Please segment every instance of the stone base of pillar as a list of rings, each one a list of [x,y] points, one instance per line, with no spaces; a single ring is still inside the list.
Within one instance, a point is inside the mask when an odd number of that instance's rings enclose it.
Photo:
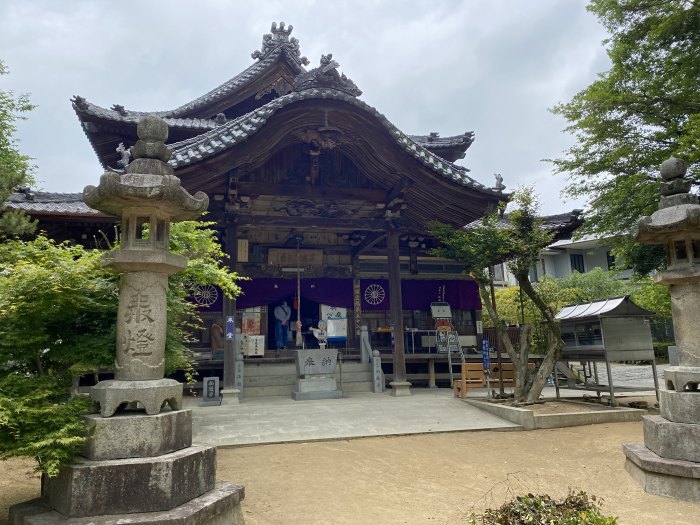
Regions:
[[[230,405],[239,404],[241,391],[235,387],[231,389],[224,389],[220,392],[223,397],[221,405]]]
[[[189,525],[244,525],[244,519],[240,504],[244,497],[244,487],[224,481],[218,481],[212,490],[186,503],[166,511],[95,516],[76,520],[46,507],[41,499],[37,499],[15,505],[10,508],[10,525],[68,525],[78,521],[98,525],[117,525],[122,522],[132,525],[173,525],[185,523]]]
[[[396,397],[411,396],[411,390],[410,392],[411,382],[395,382],[393,381],[388,384],[391,388],[391,392],[390,395]]]
[[[172,379],[160,379],[156,380],[131,381],[111,380],[102,381],[90,388],[90,397],[99,404],[102,417],[111,417],[122,404],[138,402],[145,410],[148,415],[155,415],[159,413],[163,404],[167,402],[172,410],[180,410],[182,406],[182,384]]]
[[[641,444],[626,444],[622,446],[626,457],[625,469],[638,481],[642,484],[645,492],[653,494],[696,503],[700,503],[700,464],[695,462],[667,459],[659,456]]]
[[[670,390],[660,389],[659,392],[660,414],[664,419],[677,423],[700,424],[700,392],[678,392]]]
[[[682,392],[687,390],[697,390],[700,383],[700,367],[675,366],[667,368],[664,372],[664,376],[667,388],[667,389]]]

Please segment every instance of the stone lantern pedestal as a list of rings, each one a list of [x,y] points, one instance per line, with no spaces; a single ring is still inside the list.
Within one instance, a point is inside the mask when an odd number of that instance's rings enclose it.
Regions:
[[[115,368],[115,379],[98,383],[89,393],[101,412],[86,417],[94,432],[80,458],[53,478],[43,477],[41,499],[13,506],[10,510],[11,525],[45,525],[79,523],[100,525],[135,524],[155,524],[218,525],[244,523],[240,503],[244,496],[244,487],[216,479],[216,448],[209,446],[192,446],[192,418],[190,410],[182,410],[182,384],[164,377],[164,353],[166,340],[168,275],[186,268],[187,258],[168,252],[170,222],[197,218],[208,206],[208,197],[200,192],[193,197],[183,189],[167,163],[170,153],[165,145],[168,129],[164,121],[153,115],[140,120],[137,129],[139,140],[132,149],[135,160],[129,164],[126,173],[105,172],[98,187],[87,186],[83,198],[92,208],[121,217],[122,236],[120,249],[105,257],[102,262],[120,275]]]
[[[697,196],[690,194],[691,182],[685,179],[686,166],[681,160],[671,158],[661,165],[662,193],[658,212],[640,220],[636,232],[637,239],[644,243],[665,245],[667,258],[667,270],[659,273],[656,281],[669,287],[671,298],[674,329],[680,364],[665,370],[665,389],[659,390],[660,416],[644,416],[644,444],[625,444],[623,448],[626,458],[626,470],[644,485],[645,492],[700,503],[700,392],[697,387],[700,382],[700,206]]]

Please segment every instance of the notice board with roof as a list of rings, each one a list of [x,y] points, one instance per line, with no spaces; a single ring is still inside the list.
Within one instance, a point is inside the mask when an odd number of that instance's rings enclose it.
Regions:
[[[576,361],[590,365],[587,373],[584,365],[584,382],[576,387],[595,391],[608,390],[614,400],[614,389],[610,368],[610,361],[647,361],[651,363],[655,386],[658,394],[658,383],[650,324],[649,319],[656,314],[635,304],[627,294],[626,296],[580,304],[566,306],[554,317],[560,321],[561,334],[565,345],[562,351],[562,360],[566,364],[571,361]],[[608,375],[608,385],[601,385],[595,362],[605,362]],[[563,371],[562,366],[557,369]],[[569,380],[569,386],[573,386]]]

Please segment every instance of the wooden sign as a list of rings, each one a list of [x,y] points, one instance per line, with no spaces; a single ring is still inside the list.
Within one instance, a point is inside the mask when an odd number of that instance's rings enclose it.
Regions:
[[[297,251],[296,249],[284,249],[270,248],[268,251],[268,264],[271,266],[281,266],[289,268],[297,268],[297,261],[300,267],[311,266],[323,266],[323,250],[313,249],[301,249]]]

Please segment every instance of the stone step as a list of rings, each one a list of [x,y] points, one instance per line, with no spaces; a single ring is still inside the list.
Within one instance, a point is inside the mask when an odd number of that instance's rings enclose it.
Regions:
[[[296,390],[298,377],[295,364],[291,362],[275,363],[246,360],[244,371],[244,398],[280,396],[289,396]],[[337,367],[334,376],[340,389],[341,373],[342,368],[342,376],[343,390],[349,392],[371,392],[373,388],[373,374],[371,364],[364,364],[357,361],[347,361]]]
[[[147,512],[166,511],[183,504],[212,490],[215,484],[216,464],[216,448],[209,446],[192,446],[185,449],[156,457],[93,461],[85,459],[80,459],[60,471],[58,476],[51,478],[45,476],[42,480],[42,497],[49,506],[64,515],[72,518],[102,515],[124,514],[134,512]]]
[[[263,376],[244,376],[244,387],[277,386],[296,384],[298,377],[296,373],[292,374],[277,375]],[[347,371],[343,369],[342,374],[342,381],[350,383],[353,382],[372,382],[372,371]],[[340,372],[335,372],[334,377],[340,382],[341,376]]]
[[[245,389],[245,398],[273,397],[277,396],[288,397],[295,391],[296,387],[291,385],[289,386],[265,387],[250,387]],[[369,382],[355,382],[357,383],[342,384],[342,392],[373,392],[373,383]],[[341,387],[338,383],[339,390]]]
[[[244,367],[244,377],[260,377],[281,375],[288,374],[296,375],[296,367],[294,363],[252,363],[248,361]],[[342,370],[344,374],[347,372],[359,372],[364,371],[371,372],[371,364],[364,364],[354,361],[352,362],[346,362],[342,363]]]

